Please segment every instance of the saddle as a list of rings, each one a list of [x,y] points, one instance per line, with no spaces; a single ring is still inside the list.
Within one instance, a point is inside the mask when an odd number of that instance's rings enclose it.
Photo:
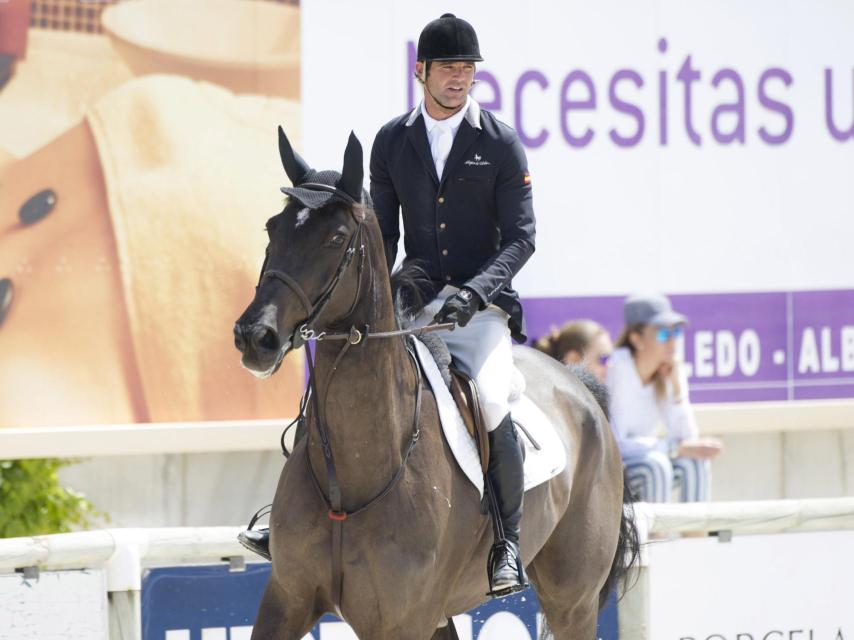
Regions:
[[[480,458],[482,473],[486,475],[489,462],[489,438],[480,403],[477,386],[474,380],[465,373],[451,365],[449,369],[451,375],[449,387],[452,396],[459,410],[465,425],[470,435],[475,441]]]

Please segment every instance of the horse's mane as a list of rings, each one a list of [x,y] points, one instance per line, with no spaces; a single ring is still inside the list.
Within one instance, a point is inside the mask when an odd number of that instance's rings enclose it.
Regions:
[[[413,319],[419,314],[430,301],[425,298],[425,292],[433,289],[433,283],[426,270],[419,261],[414,260],[406,262],[391,275],[391,287],[394,303],[395,313],[399,326],[404,327],[410,324]]]
[[[567,366],[572,373],[585,385],[601,408],[605,415],[610,418],[610,394],[606,385],[600,382],[590,370],[583,363],[572,363]]]

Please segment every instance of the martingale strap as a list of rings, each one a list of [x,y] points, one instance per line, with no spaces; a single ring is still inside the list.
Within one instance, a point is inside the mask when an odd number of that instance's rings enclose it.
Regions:
[[[419,365],[411,345],[407,344],[407,349],[416,379],[416,396],[411,440],[398,470],[383,490],[365,504],[354,511],[347,512],[342,509],[341,491],[334,462],[334,458],[325,425],[325,416],[321,417],[320,407],[326,404],[318,401],[313,381],[316,379],[313,358],[307,349],[307,358],[309,370],[309,383],[312,387],[311,394],[314,398],[315,424],[323,451],[329,489],[329,497],[325,495],[311,463],[309,455],[309,446],[305,447],[307,463],[313,483],[319,495],[328,508],[328,516],[332,523],[332,580],[331,589],[333,604],[339,615],[343,588],[343,526],[345,521],[366,511],[378,503],[394,489],[402,477],[410,457],[420,437],[420,428],[419,421],[421,410],[423,382]],[[335,360],[326,382],[327,391],[340,362],[353,345],[349,342],[345,342]]]

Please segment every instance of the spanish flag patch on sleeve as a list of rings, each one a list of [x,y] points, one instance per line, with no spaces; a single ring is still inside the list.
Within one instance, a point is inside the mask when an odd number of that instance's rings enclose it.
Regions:
[[[523,184],[528,186],[531,182],[531,178],[530,173],[526,172],[524,175],[523,180]]]

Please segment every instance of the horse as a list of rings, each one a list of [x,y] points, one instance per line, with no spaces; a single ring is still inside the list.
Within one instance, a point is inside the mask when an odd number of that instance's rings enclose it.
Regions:
[[[339,615],[362,638],[374,640],[449,640],[457,637],[450,618],[485,602],[488,586],[485,568],[494,532],[482,509],[479,492],[463,473],[442,434],[434,394],[422,380],[405,332],[400,327],[381,232],[363,183],[362,147],[352,132],[346,148],[342,172],[315,172],[292,148],[280,126],[279,149],[284,168],[293,185],[315,192],[321,204],[311,208],[292,196],[267,223],[268,248],[255,296],[233,327],[243,366],[262,379],[274,374],[286,353],[310,341],[315,354],[307,353],[311,379],[305,428],[281,474],[270,515],[271,574],[258,610],[252,639],[295,640],[303,638],[325,612]],[[621,458],[603,408],[577,376],[552,359],[528,347],[515,346],[515,363],[526,379],[528,396],[547,414],[568,454],[564,471],[525,493],[520,551],[551,631],[557,639],[596,638],[597,616],[605,597],[629,569],[627,557],[637,557],[637,536],[625,500]]]

